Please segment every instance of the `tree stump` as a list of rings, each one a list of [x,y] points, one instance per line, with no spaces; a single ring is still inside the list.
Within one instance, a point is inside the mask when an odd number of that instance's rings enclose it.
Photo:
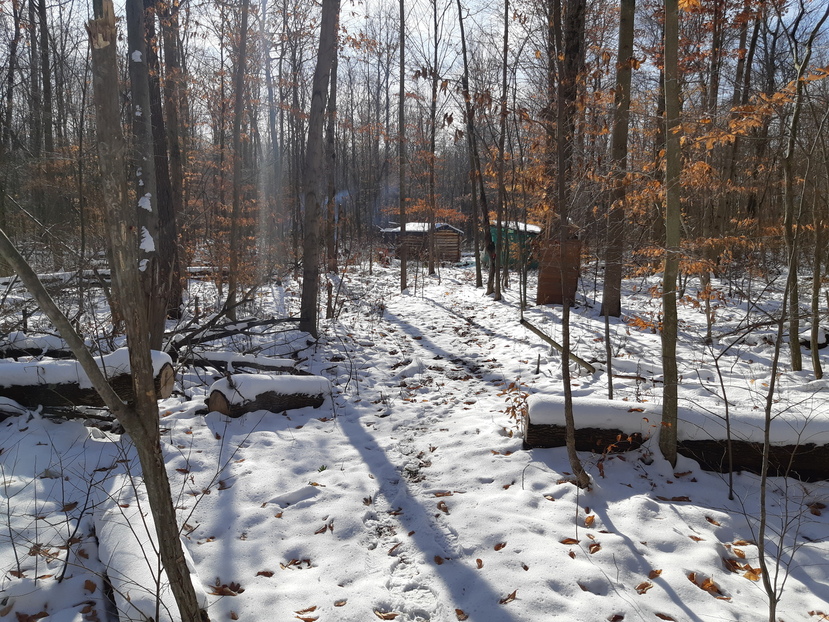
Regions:
[[[326,396],[330,394],[330,386],[327,379],[317,376],[270,376],[262,374],[237,374],[218,381],[212,385],[206,403],[208,409],[233,418],[239,417],[246,413],[261,410],[273,412],[282,412],[286,410],[308,407],[317,408],[323,404]]]

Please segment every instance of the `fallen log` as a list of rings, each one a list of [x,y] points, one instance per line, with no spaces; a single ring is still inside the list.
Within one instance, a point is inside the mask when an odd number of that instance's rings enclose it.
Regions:
[[[78,362],[74,360],[44,359],[26,362],[0,360],[0,397],[6,397],[24,406],[32,408],[39,406],[105,406]],[[98,363],[114,390],[125,401],[130,403],[134,398],[127,348],[123,348],[97,359]],[[156,398],[164,399],[170,396],[174,387],[175,373],[168,355],[154,351],[153,358]]]
[[[650,438],[656,439],[662,408],[654,404],[604,400],[593,398],[576,398],[574,402],[574,416],[576,420],[576,450],[598,453],[626,451],[638,448]],[[829,480],[829,422],[817,417],[808,421],[793,412],[778,414],[770,431],[771,442],[768,463],[769,475],[794,477],[806,481]],[[725,473],[729,465],[724,418],[709,412],[680,408],[677,450],[679,454],[697,461],[703,470]],[[563,399],[559,396],[535,396],[529,398],[524,414],[524,449],[559,447],[566,446],[563,407]],[[731,413],[731,448],[733,470],[760,473],[763,463],[763,439],[764,418],[761,411]]]
[[[262,410],[273,412],[282,412],[286,410],[308,407],[317,408],[323,404],[326,396],[330,394],[330,385],[327,379],[319,376],[272,376],[261,374],[236,374],[220,380],[212,385],[206,402],[208,410],[217,412],[235,418],[247,413]]]

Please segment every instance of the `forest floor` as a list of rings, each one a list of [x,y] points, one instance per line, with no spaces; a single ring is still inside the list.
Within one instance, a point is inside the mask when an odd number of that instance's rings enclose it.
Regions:
[[[343,276],[337,320],[322,321],[320,341],[305,348],[305,336],[287,333],[278,345],[252,337],[225,347],[281,356],[300,345],[298,368],[329,378],[333,395],[323,406],[277,413],[258,411],[236,419],[201,412],[213,374],[181,369],[177,394],[160,403],[165,454],[187,547],[212,620],[358,622],[373,620],[514,622],[556,619],[572,621],[755,621],[768,619],[768,601],[758,569],[759,476],[741,472],[733,477],[734,500],[729,500],[728,475],[702,471],[697,463],[682,456],[674,469],[658,453],[654,422],[643,420],[640,431],[649,439],[641,449],[619,455],[580,454],[593,483],[584,491],[567,482],[570,469],[564,448],[523,450],[520,422],[509,414],[530,394],[561,395],[561,357],[520,324],[517,285],[496,303],[475,287],[472,267],[442,268],[438,276],[417,275],[406,294],[398,291],[399,270],[376,265],[351,267]],[[2,422],[0,504],[6,525],[0,538],[0,620],[93,621],[140,619],[139,610],[156,602],[152,576],[157,562],[147,535],[135,454],[126,438],[31,413]],[[691,289],[680,308],[680,400],[683,407],[713,413],[722,411],[722,391],[713,361],[717,355],[732,409],[762,415],[776,327],[740,328],[763,322],[779,302],[766,290],[762,301],[740,297],[733,282],[717,302],[713,347],[703,346],[705,318]],[[829,509],[829,484],[772,477],[768,487],[767,559],[781,597],[777,613],[780,620],[829,620]],[[651,295],[657,279],[645,278],[625,283],[624,318],[610,325],[617,400],[660,404],[659,299]],[[572,366],[576,422],[581,398],[607,396],[603,323],[589,282],[572,314],[574,350],[584,359],[598,361],[594,375]],[[816,421],[829,418],[826,381],[815,381],[809,372],[793,373],[783,364],[775,407]],[[299,286],[287,283],[264,290],[258,304],[266,314],[297,313]],[[560,308],[530,306],[523,316],[560,341]],[[143,612],[168,621],[169,594],[162,594],[158,611]],[[106,604],[103,570],[114,587],[115,608]]]

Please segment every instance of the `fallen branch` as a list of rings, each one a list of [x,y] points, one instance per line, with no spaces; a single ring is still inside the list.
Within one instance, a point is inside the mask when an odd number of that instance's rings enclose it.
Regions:
[[[522,318],[519,323],[528,329],[544,341],[549,344],[559,352],[563,352],[563,347],[539,329],[526,320]],[[574,362],[585,368],[589,373],[596,373],[596,368],[586,361],[571,352],[569,354],[569,359]]]

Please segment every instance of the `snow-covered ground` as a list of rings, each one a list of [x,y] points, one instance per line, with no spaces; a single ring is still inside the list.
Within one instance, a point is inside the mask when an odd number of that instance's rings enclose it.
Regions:
[[[498,303],[474,288],[472,268],[443,268],[438,279],[419,276],[406,294],[397,292],[397,270],[375,266],[371,276],[363,266],[346,273],[338,298],[344,304],[337,322],[323,322],[320,342],[301,351],[297,367],[330,380],[333,392],[323,406],[279,413],[254,412],[237,419],[198,412],[216,375],[181,369],[178,395],[161,402],[164,447],[185,541],[213,620],[432,621],[514,622],[558,619],[579,622],[610,620],[755,621],[767,619],[767,599],[758,575],[759,477],[747,473],[734,476],[734,500],[728,500],[727,475],[705,472],[685,457],[673,468],[661,458],[654,437],[640,450],[616,456],[580,455],[593,481],[589,492],[568,484],[569,467],[564,448],[523,450],[518,420],[511,416],[528,395],[561,395],[560,357],[520,324],[516,289],[509,289]],[[146,536],[137,461],[127,439],[26,414],[0,422],[0,511],[5,517],[0,540],[0,620],[54,619],[67,622],[115,619],[103,593],[104,558],[121,619],[141,619],[138,608],[155,600],[153,541]],[[741,417],[762,416],[774,326],[739,333],[751,320],[748,301],[726,299],[718,304],[713,348],[703,346],[704,316],[690,296],[681,308],[680,368],[682,408],[714,419],[724,408],[714,357],[718,355],[731,408]],[[777,616],[784,621],[829,619],[829,516],[829,485],[775,477],[769,487],[768,559],[782,594]],[[659,336],[648,326],[658,318],[659,302],[647,292],[656,280],[629,281],[623,306],[630,322],[611,321],[615,398],[657,413],[661,394]],[[775,409],[791,421],[826,429],[825,383],[783,367]],[[589,294],[572,315],[575,351],[584,359],[604,361],[603,324]],[[607,376],[599,362],[594,375],[572,366],[576,412],[607,397]],[[555,339],[560,338],[559,309],[532,306],[524,316]],[[295,309],[298,287],[271,288],[261,303],[267,309]],[[641,432],[650,437],[657,422],[641,417]],[[164,593],[161,608],[144,613],[167,621]],[[275,346],[258,353],[281,357],[286,353]]]

